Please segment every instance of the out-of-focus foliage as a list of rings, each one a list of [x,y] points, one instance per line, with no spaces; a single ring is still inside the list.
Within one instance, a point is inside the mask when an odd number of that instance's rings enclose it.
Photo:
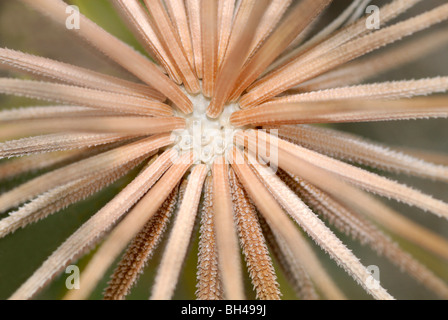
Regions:
[[[114,8],[112,2],[107,0],[71,0],[67,2],[77,6],[82,13],[106,30],[132,46],[140,52],[144,53],[144,50],[123,21]]]

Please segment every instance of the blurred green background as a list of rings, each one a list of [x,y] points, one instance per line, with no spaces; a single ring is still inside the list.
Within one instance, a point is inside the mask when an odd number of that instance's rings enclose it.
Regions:
[[[41,221],[0,240],[0,299],[5,299],[26,280],[57,247],[86,220],[106,203],[137,174],[138,168],[112,186],[89,198]],[[55,59],[130,79],[135,79],[119,67],[102,56],[64,29],[25,7],[17,0],[0,0],[0,46],[6,47]],[[340,129],[360,134],[375,140],[402,147],[411,147],[448,153],[448,122],[444,120],[420,120],[411,121],[334,125]],[[398,299],[432,299],[436,297],[409,277],[403,274],[386,260],[343,235],[337,233],[366,266],[373,264],[380,266],[382,284]],[[73,0],[72,3],[78,5],[81,11],[107,30],[143,52],[139,45],[107,0]],[[422,60],[371,80],[396,80],[448,74],[447,54],[448,46]],[[197,234],[185,265],[180,282],[176,290],[175,299],[194,299],[197,256]],[[317,248],[315,248],[325,265],[350,299],[365,299],[369,298],[354,282]],[[441,235],[448,236],[448,223],[414,208],[389,201],[391,205]],[[437,274],[448,282],[448,263],[398,238],[394,238],[405,248]],[[401,176],[389,175],[393,178],[431,194],[448,202],[448,184]],[[131,299],[148,299],[163,243],[129,297]],[[37,299],[59,299],[66,293],[64,273],[39,295]],[[0,95],[0,108],[45,104],[34,100]],[[322,21],[322,25],[333,19],[349,1],[339,0],[334,2]],[[8,181],[0,181],[0,193],[30,178],[31,174]],[[426,7],[430,8],[445,1],[427,0],[410,11],[407,16],[416,14]],[[284,299],[295,299],[294,294],[279,271],[280,281]],[[107,275],[91,298],[99,299],[108,279]],[[76,263],[82,268],[89,260],[91,254]],[[254,298],[251,284],[247,280],[247,291],[250,298]],[[0,70],[0,76],[24,76]],[[387,1],[373,1],[375,5]]]

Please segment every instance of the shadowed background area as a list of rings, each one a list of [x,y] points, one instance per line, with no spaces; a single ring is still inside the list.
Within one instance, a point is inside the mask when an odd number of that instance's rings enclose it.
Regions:
[[[81,202],[0,240],[0,299],[5,299],[40,266],[43,261],[72,233],[85,221],[105,204],[138,173],[138,168],[111,186]],[[132,76],[62,28],[24,6],[18,1],[0,0],[0,46],[22,51],[70,63],[128,79],[135,80]],[[400,147],[419,148],[448,154],[448,120],[427,120],[331,125],[337,128],[364,136],[376,141]],[[363,247],[342,234],[336,233],[362,261],[364,265],[376,265],[380,267],[382,284],[398,299],[431,299],[436,297],[409,277],[403,274],[387,260],[376,255],[372,250]],[[369,80],[368,82],[391,80],[400,80],[448,74],[448,45],[419,61]],[[135,39],[127,29],[107,0],[73,0],[72,3],[78,5],[82,11],[107,30],[143,52]],[[174,297],[178,299],[194,298],[197,256],[197,232]],[[369,298],[359,286],[316,247],[325,265],[349,298],[357,299]],[[394,238],[408,251],[442,278],[448,282],[448,263],[399,238]],[[441,235],[448,236],[448,223],[414,208],[385,200],[392,206]],[[392,178],[424,191],[448,202],[448,184],[396,175],[388,175]],[[128,299],[147,299],[164,244],[163,242]],[[65,280],[67,275],[63,274],[39,295],[37,299],[60,299],[65,293]],[[46,104],[35,100],[0,95],[0,109],[31,105]],[[320,25],[330,22],[348,4],[348,0],[337,0],[329,7]],[[403,17],[411,16],[445,2],[441,0],[428,0],[418,5]],[[7,181],[0,181],[0,193],[36,175],[29,174]],[[284,299],[294,299],[294,294],[279,271],[281,289]],[[91,298],[99,300],[113,266]],[[28,77],[0,69],[0,76]],[[82,269],[90,259],[91,254],[78,261],[77,265]],[[254,298],[249,280],[246,276],[248,298]],[[389,1],[374,1],[373,4],[380,5]],[[421,33],[431,37],[431,30]],[[448,30],[446,23],[438,27]]]

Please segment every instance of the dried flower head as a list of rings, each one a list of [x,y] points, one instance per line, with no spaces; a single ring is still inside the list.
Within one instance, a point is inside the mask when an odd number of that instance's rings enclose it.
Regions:
[[[346,234],[377,252],[441,298],[448,298],[448,283],[397,244],[389,235],[397,235],[447,261],[448,240],[382,203],[372,193],[414,206],[444,220],[448,218],[448,204],[429,195],[373,172],[370,168],[448,182],[448,168],[429,153],[396,149],[319,124],[438,118],[448,117],[448,96],[435,94],[448,91],[448,77],[375,83],[365,82],[376,75],[416,59],[448,42],[446,28],[369,56],[361,57],[448,19],[448,3],[399,21],[393,20],[422,0],[393,0],[381,7],[370,7],[371,16],[364,15],[368,0],[348,1],[343,11],[323,29],[318,22],[332,0],[111,0],[149,56],[142,55],[61,0],[20,0],[71,31],[140,80],[131,81],[43,57],[0,47],[0,66],[30,75],[38,80],[0,78],[0,93],[56,102],[57,105],[0,110],[0,158],[13,158],[0,163],[0,179],[4,180],[37,169],[46,172],[0,194],[0,238],[97,193],[138,167],[140,173],[63,243],[43,263],[12,295],[10,299],[31,299],[76,260],[98,246],[82,273],[79,290],[69,290],[65,299],[87,299],[111,266],[116,265],[104,294],[105,299],[125,299],[165,236],[163,252],[150,294],[150,299],[172,299],[186,257],[199,227],[196,297],[200,299],[243,299],[247,297],[240,254],[241,250],[257,299],[280,299],[282,295],[276,272],[278,266],[301,299],[346,299],[344,290],[322,263],[309,240],[310,238],[370,295],[377,299],[394,299],[375,276],[375,266],[365,266],[335,233]]]

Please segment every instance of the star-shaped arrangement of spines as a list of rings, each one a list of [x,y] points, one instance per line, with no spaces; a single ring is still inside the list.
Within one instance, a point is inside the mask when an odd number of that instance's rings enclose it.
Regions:
[[[448,77],[373,83],[366,82],[371,77],[418,59],[448,43],[448,31],[442,28],[425,37],[419,37],[391,49],[383,47],[448,20],[448,4],[443,4],[396,23],[395,19],[422,0],[393,0],[378,9],[380,14],[379,28],[369,28],[364,13],[368,1],[354,0],[328,26],[319,30],[317,20],[332,7],[332,0],[111,0],[146,50],[151,60],[109,33],[80,13],[79,27],[69,30],[142,81],[133,82],[62,62],[0,47],[0,65],[33,76],[36,80],[0,78],[0,93],[51,101],[56,105],[0,110],[0,158],[12,158],[0,164],[0,180],[38,169],[50,169],[58,164],[65,164],[0,194],[0,212],[9,212],[0,219],[0,238],[98,192],[141,164],[141,172],[119,193],[69,237],[10,297],[14,299],[31,299],[69,265],[98,245],[98,249],[82,273],[80,289],[67,292],[66,299],[87,299],[116,259],[122,256],[103,294],[106,299],[125,299],[164,236],[167,240],[150,295],[150,299],[172,299],[194,232],[200,231],[196,299],[242,299],[246,298],[240,254],[242,250],[257,299],[280,299],[282,295],[273,261],[278,264],[300,299],[345,299],[344,290],[330,276],[305,237],[309,237],[375,299],[394,298],[331,230],[340,230],[376,251],[441,298],[448,298],[448,284],[426,266],[398,246],[383,230],[397,235],[444,259],[448,259],[448,240],[385,205],[369,193],[390,198],[416,207],[447,220],[448,204],[429,195],[366,169],[371,168],[448,182],[448,169],[428,153],[399,150],[318,124],[437,118],[448,117],[448,98],[443,94],[448,88]],[[68,3],[61,0],[20,0],[27,5],[66,27]],[[380,48],[379,53],[361,57]]]

